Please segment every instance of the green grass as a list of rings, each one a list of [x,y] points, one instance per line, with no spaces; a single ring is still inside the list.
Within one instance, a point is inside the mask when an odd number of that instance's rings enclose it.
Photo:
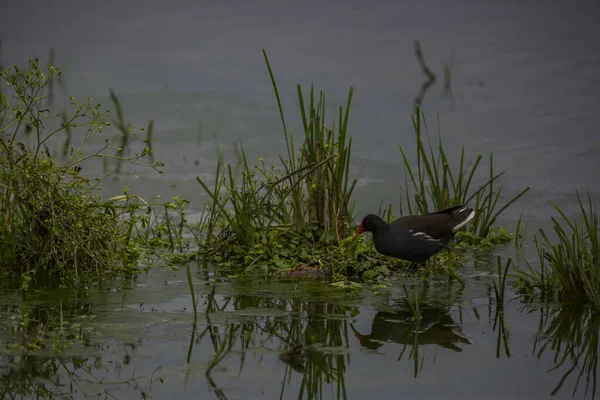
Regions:
[[[297,85],[298,113],[302,128],[301,135],[294,136],[289,128],[271,63],[263,49],[264,57],[278,107],[286,146],[286,154],[277,165],[267,165],[263,159],[249,160],[241,142],[236,148],[237,164],[226,164],[219,154],[213,183],[197,178],[208,199],[197,233],[200,255],[205,261],[239,266],[263,274],[309,264],[331,269],[336,279],[349,275],[362,275],[367,270],[378,271],[399,263],[379,254],[364,240],[349,240],[355,228],[352,197],[357,179],[350,177],[352,141],[348,133],[353,91],[350,87],[345,105],[338,107],[332,118],[332,125],[327,125],[325,94],[311,87],[308,95]],[[415,196],[407,201],[407,211],[412,214],[424,213],[473,200],[478,210],[472,229],[462,235],[465,239],[461,250],[470,246],[490,246],[508,242],[513,238],[508,231],[492,228],[498,216],[525,193],[529,188],[498,208],[501,191],[494,184],[502,174],[495,174],[491,160],[489,182],[474,189],[473,182],[481,156],[472,164],[466,161],[464,148],[461,154],[458,174],[454,175],[450,167],[440,137],[436,153],[431,146],[426,149],[421,133],[423,124],[420,111],[413,119],[417,140],[417,167],[411,167],[404,149],[400,148],[405,165],[408,197],[410,182]],[[378,280],[386,275],[376,272],[365,275],[364,280]],[[454,270],[441,268],[462,282]],[[386,215],[391,219],[391,206]]]
[[[462,148],[457,166],[453,167],[446,154],[439,131],[435,148],[429,139],[427,146],[423,135],[427,133],[427,127],[424,115],[419,107],[412,118],[413,128],[415,133],[417,158],[416,167],[412,166],[406,149],[399,144],[400,150],[404,164],[405,177],[404,206],[401,202],[400,215],[408,215],[419,214],[424,215],[434,211],[462,204],[469,205],[477,211],[473,220],[467,225],[467,229],[482,238],[486,238],[492,231],[498,216],[525,194],[529,191],[529,187],[522,189],[518,194],[501,205],[500,201],[503,187],[497,187],[497,181],[505,172],[496,173],[494,169],[493,154],[489,155],[489,174],[483,185],[475,186],[474,181],[483,156],[479,155],[473,160],[466,160],[464,145]]]
[[[577,193],[579,212],[578,218],[571,219],[556,205],[551,202],[559,217],[552,217],[554,240],[543,229],[539,229],[539,236],[535,235],[535,241],[540,266],[539,270],[531,268],[519,271],[520,283],[523,288],[537,293],[543,297],[556,297],[560,299],[579,299],[590,303],[596,310],[600,310],[600,247],[598,214],[589,192],[586,204],[582,201],[581,196]]]
[[[150,120],[141,152],[135,152],[136,139],[134,126],[127,121],[119,97],[110,89],[110,97],[116,116],[113,121],[90,98],[81,105],[72,98],[69,111],[51,114],[47,107],[49,84],[61,74],[51,63],[45,69],[33,60],[28,69],[8,68],[3,75],[11,92],[2,95],[0,148],[3,154],[0,166],[0,179],[4,185],[0,191],[0,241],[5,244],[0,251],[4,269],[34,276],[40,271],[74,280],[103,279],[107,276],[133,270],[141,253],[167,251],[173,254],[169,262],[188,262],[190,243],[184,237],[187,232],[194,236],[204,265],[210,262],[241,266],[248,270],[266,274],[305,265],[329,268],[336,279],[351,275],[364,276],[364,280],[382,282],[397,261],[380,255],[364,240],[349,240],[354,230],[353,195],[357,179],[350,177],[352,140],[348,133],[353,92],[350,87],[346,101],[328,117],[325,95],[311,87],[308,93],[297,85],[298,113],[301,131],[297,138],[289,130],[275,77],[267,53],[262,51],[279,109],[287,153],[276,165],[267,165],[262,158],[250,160],[240,142],[237,164],[225,164],[219,149],[214,182],[198,181],[209,198],[198,226],[191,230],[186,221],[187,201],[175,197],[169,202],[146,201],[128,191],[104,201],[96,194],[102,179],[91,179],[81,174],[81,165],[91,158],[100,157],[106,165],[116,163],[115,171],[120,174],[123,163],[160,167],[154,160],[152,145],[154,122]],[[479,229],[465,234],[467,246],[480,238],[504,240],[511,235],[490,229],[499,214],[527,190],[494,212],[501,192],[492,185],[499,176],[490,167],[490,181],[475,191],[471,190],[473,178],[481,157],[470,168],[462,151],[458,175],[452,175],[440,138],[437,157],[431,147],[427,151],[421,139],[421,112],[413,119],[417,136],[417,168],[413,171],[402,148],[408,181],[413,182],[415,198],[407,203],[411,213],[425,213],[431,206],[438,208],[473,199],[482,207],[476,218]],[[119,134],[105,140],[105,146],[92,155],[83,153],[84,144],[92,137],[101,135],[109,125]],[[50,148],[59,134],[68,136],[62,147],[64,163],[52,159]],[[448,274],[460,279],[449,267]]]
[[[300,85],[297,86],[300,119],[304,130],[300,144],[295,144],[293,135],[288,129],[275,78],[265,51],[264,55],[278,105],[287,149],[287,158],[280,157],[281,167],[267,166],[262,158],[252,163],[247,157],[242,144],[239,148],[237,165],[225,164],[220,157],[217,163],[214,185],[196,178],[209,198],[199,230],[200,244],[203,250],[203,257],[218,261],[234,261],[250,267],[268,263],[281,267],[295,267],[286,260],[293,259],[306,259],[311,248],[319,245],[336,244],[350,234],[354,228],[352,213],[351,197],[356,181],[349,178],[351,140],[346,134],[353,91],[350,89],[345,107],[340,107],[331,128],[325,125],[325,95],[321,91],[317,97],[313,86],[307,99]]]

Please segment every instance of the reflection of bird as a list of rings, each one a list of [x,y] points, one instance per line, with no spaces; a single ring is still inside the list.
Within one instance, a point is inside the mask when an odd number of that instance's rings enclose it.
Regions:
[[[372,232],[374,245],[378,252],[384,255],[419,263],[424,265],[429,258],[446,247],[456,232],[464,226],[474,217],[475,213],[472,209],[460,205],[426,215],[405,216],[388,224],[379,217],[373,214],[369,214],[363,218],[356,233],[358,235],[366,231]]]
[[[305,349],[302,344],[298,344],[281,352],[279,358],[295,370],[300,373],[304,373],[304,367],[306,356]]]
[[[392,342],[400,344],[414,344],[415,336],[419,345],[435,344],[459,352],[463,350],[455,344],[460,343],[472,344],[471,340],[459,328],[445,310],[430,308],[421,308],[422,318],[419,322],[413,321],[409,311],[390,312],[386,311],[379,311],[372,320],[371,335],[361,335],[351,324],[351,328],[362,346],[373,350],[377,349],[387,342]]]

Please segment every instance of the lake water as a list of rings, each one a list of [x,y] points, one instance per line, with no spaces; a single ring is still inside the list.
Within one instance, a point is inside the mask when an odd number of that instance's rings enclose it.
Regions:
[[[404,180],[399,145],[414,148],[410,113],[425,78],[414,55],[413,41],[420,40],[426,64],[439,77],[426,93],[422,105],[432,133],[437,132],[437,115],[447,151],[455,158],[464,144],[468,156],[493,152],[496,169],[507,171],[501,181],[506,198],[531,185],[531,191],[498,221],[512,230],[522,210],[530,234],[550,223],[550,199],[572,216],[577,210],[575,191],[589,191],[597,202],[600,197],[600,95],[600,2],[586,1],[546,4],[532,0],[485,3],[473,1],[372,2],[210,1],[46,2],[5,0],[0,7],[1,62],[22,64],[28,57],[48,58],[50,48],[56,49],[56,64],[64,68],[69,96],[91,97],[109,107],[108,87],[118,93],[128,120],[140,127],[154,119],[155,158],[167,163],[163,174],[139,170],[140,180],[124,176],[104,181],[106,195],[120,194],[126,186],[145,197],[178,195],[191,200],[191,210],[199,210],[204,195],[195,177],[211,178],[217,158],[216,146],[223,148],[226,161],[235,162],[234,143],[242,141],[249,159],[275,161],[286,147],[261,47],[267,50],[277,80],[290,126],[300,136],[295,84],[325,90],[330,108],[344,104],[350,85],[356,89],[348,129],[353,138],[352,172],[360,173],[356,194],[356,215],[377,211],[380,202],[398,204]],[[538,359],[533,351],[542,312],[522,309],[518,299],[507,304],[511,357],[496,354],[497,327],[493,328],[494,306],[487,310],[493,267],[466,267],[468,289],[463,292],[454,287],[428,295],[433,328],[420,346],[417,377],[408,349],[400,359],[407,318],[399,286],[376,295],[323,287],[318,290],[299,289],[297,297],[288,294],[295,284],[244,284],[234,281],[217,286],[217,303],[224,304],[227,298],[243,299],[216,314],[213,321],[198,320],[196,336],[211,328],[193,347],[190,363],[186,363],[193,326],[185,273],[152,270],[133,290],[84,294],[83,300],[67,299],[67,319],[91,330],[92,346],[75,347],[87,357],[103,356],[102,370],[110,381],[122,381],[134,375],[147,376],[160,366],[164,382],[143,380],[142,389],[156,398],[234,397],[299,398],[303,377],[323,390],[302,393],[303,397],[392,398],[548,398],[569,365],[548,373],[554,362],[549,352]],[[289,337],[314,330],[313,320],[345,332],[335,339],[314,332],[316,347],[306,355],[312,369],[302,373],[288,369],[278,356]],[[213,385],[204,375],[219,338],[235,327],[246,331],[246,348],[236,340],[235,347],[211,373]],[[43,310],[58,307],[35,298],[25,301],[9,291],[2,298],[5,314],[25,303]],[[5,370],[22,372],[23,379],[48,379],[22,361],[1,357]],[[383,345],[374,350],[361,345],[349,324],[363,335],[378,331]],[[499,254],[532,260],[530,239],[521,255],[510,248],[498,249]],[[126,385],[115,388],[118,398],[141,397],[141,391]],[[451,96],[444,94],[444,64],[452,62]],[[88,381],[75,397],[109,387]],[[570,398],[574,383],[569,379],[556,397]],[[87,173],[102,174],[101,165],[91,164]],[[453,328],[461,331],[472,343],[462,343]],[[29,360],[40,362],[48,355],[34,353]],[[461,351],[442,345],[455,340]],[[342,375],[346,392],[338,392]],[[82,308],[96,317],[87,319]],[[438,305],[437,298],[452,299]],[[199,283],[208,279],[199,272]],[[581,386],[575,397],[584,397]],[[130,364],[121,363],[126,353]]]

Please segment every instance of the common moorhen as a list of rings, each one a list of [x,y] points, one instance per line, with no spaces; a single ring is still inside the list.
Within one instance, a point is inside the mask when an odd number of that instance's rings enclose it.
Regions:
[[[374,245],[377,251],[384,255],[418,263],[424,266],[429,258],[446,247],[458,230],[464,226],[474,217],[475,213],[473,209],[460,205],[426,215],[408,216],[400,218],[388,224],[377,215],[369,214],[363,218],[356,232],[357,236],[365,232],[372,232]]]

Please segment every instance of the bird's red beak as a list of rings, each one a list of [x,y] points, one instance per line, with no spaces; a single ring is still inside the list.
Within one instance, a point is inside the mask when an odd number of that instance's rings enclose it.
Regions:
[[[361,222],[356,232],[355,231],[355,235],[359,235],[363,233],[364,229],[363,228],[363,223]]]

